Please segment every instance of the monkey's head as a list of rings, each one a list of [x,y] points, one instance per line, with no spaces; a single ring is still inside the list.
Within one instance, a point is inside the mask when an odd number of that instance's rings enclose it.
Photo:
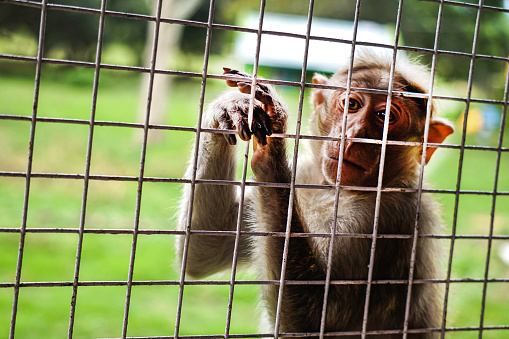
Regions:
[[[315,89],[313,95],[314,112],[311,120],[313,134],[341,138],[343,120],[346,116],[346,127],[345,134],[347,138],[356,138],[382,140],[385,116],[389,112],[388,140],[400,141],[423,142],[428,98],[403,96],[400,92],[392,94],[390,111],[386,109],[388,87],[392,58],[386,58],[370,53],[363,53],[359,58],[357,55],[353,67],[351,89],[349,96],[344,89]],[[345,142],[340,184],[356,186],[377,186],[381,152],[381,144],[360,142],[349,140]],[[389,185],[413,178],[421,161],[422,146],[388,145],[386,150],[383,185]],[[429,76],[425,67],[409,62],[399,62],[396,66],[394,74],[393,91],[426,94]],[[327,182],[335,184],[340,154],[340,140],[322,141],[314,153],[319,156],[324,177]],[[442,143],[447,136],[454,131],[449,121],[435,117],[432,106],[432,112],[427,143]],[[321,75],[314,75],[313,83],[347,87],[348,67],[338,71],[329,79]],[[425,161],[429,161],[436,147],[427,147]]]

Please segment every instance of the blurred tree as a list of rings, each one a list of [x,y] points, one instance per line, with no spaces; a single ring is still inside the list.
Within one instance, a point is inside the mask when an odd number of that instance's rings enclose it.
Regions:
[[[406,0],[403,6],[401,30],[404,45],[428,48],[433,49],[439,4],[435,2],[411,0]],[[477,9],[445,4],[440,37],[440,49],[471,53]],[[509,55],[509,21],[504,13],[491,10],[483,10],[478,40],[478,53],[505,57]],[[362,0],[360,11],[360,20],[368,20],[383,24],[390,24],[395,25],[399,0]],[[316,0],[314,7],[314,16],[344,20],[353,20],[355,9],[354,3],[350,0]],[[465,68],[467,71],[471,59],[463,57],[442,58],[438,66],[439,75],[449,80],[456,79],[465,80]],[[227,22],[234,22],[242,11],[251,10],[259,11],[260,3],[249,0],[224,0],[219,3],[220,9]],[[272,12],[301,15],[307,15],[309,1],[280,0],[273,2],[268,2],[265,10]],[[500,64],[494,63],[479,63],[476,67],[476,72],[483,73],[501,73]],[[503,0],[484,0],[484,6],[490,6],[503,7]],[[429,62],[431,55],[423,55],[424,61]]]
[[[95,56],[99,18],[96,14],[81,13],[50,8],[47,13],[44,54],[47,55],[56,49],[63,54],[62,58],[86,61],[93,61]],[[139,59],[137,64],[150,67],[154,28],[154,23],[141,20],[134,20],[107,16],[105,26],[104,43],[124,44],[135,51],[145,49],[145,53],[135,53]],[[40,17],[40,9],[18,4],[2,4],[0,6],[0,34],[9,34],[9,32],[23,32],[37,39],[39,33]],[[156,68],[168,69],[170,61],[176,57],[176,52],[180,46],[182,31],[186,26],[165,23],[160,26],[158,50],[156,62]],[[173,78],[168,76],[157,76],[155,79],[151,115],[151,123],[159,125],[163,121],[168,96],[171,91],[171,82]],[[203,9],[208,13],[208,4],[201,0],[163,0],[162,17],[171,18],[188,19],[198,10],[200,3],[204,3]],[[140,1],[136,0],[108,0],[106,9],[115,11],[155,15],[157,0]],[[146,102],[148,87],[148,74],[143,74],[142,79],[139,114],[140,121],[144,121],[146,110]],[[101,1],[95,0],[82,0],[78,3],[71,0],[53,0],[52,3],[98,9]]]
[[[47,19],[45,56],[57,49],[65,58],[89,61],[94,59],[99,16],[93,14],[79,13],[49,8]],[[401,29],[402,39],[401,44],[426,48],[433,48],[439,5],[437,1],[405,0],[403,7]],[[447,4],[444,8],[439,49],[471,53],[477,9]],[[147,53],[136,52],[152,43],[152,36],[146,21],[112,17],[107,17],[104,40],[106,44],[113,42],[126,45],[133,50],[138,58],[137,63],[146,65]],[[505,57],[509,55],[509,21],[506,14],[491,10],[483,10],[478,39],[477,53]],[[190,53],[203,54],[205,30],[197,27],[165,24],[162,28],[161,41],[167,41],[160,46],[159,65],[168,68],[168,60],[175,56],[164,52],[179,48]],[[39,29],[40,10],[29,6],[14,4],[0,3],[0,35],[12,32],[24,32],[37,39]],[[164,0],[163,16],[168,17],[207,21],[209,0]],[[395,25],[399,0],[361,0],[360,19],[384,24]],[[476,77],[481,79],[487,92],[497,92],[496,96],[500,97],[503,90],[503,76],[504,66],[502,62],[477,62],[475,66]],[[315,0],[314,16],[346,20],[353,20],[355,7],[353,0]],[[244,10],[259,10],[259,1],[243,0],[220,0],[216,5],[215,22],[234,24]],[[470,59],[465,57],[440,55],[437,71],[446,80],[467,80]],[[271,12],[301,15],[307,15],[309,0],[279,0],[267,2],[266,11]],[[108,0],[108,9],[131,13],[150,14],[155,0]],[[215,30],[212,53],[222,53],[232,40],[233,32]],[[77,5],[90,8],[99,8],[100,0],[53,0],[52,3]],[[504,7],[504,0],[484,0],[486,6]],[[423,62],[429,63],[431,56],[423,53]]]
[[[180,45],[180,50],[185,53],[190,53],[198,55],[203,55],[204,51],[207,31],[206,28],[193,26],[185,26],[183,29]],[[210,46],[211,53],[216,54],[220,54],[231,53],[229,44],[233,41],[234,32],[220,29],[215,29],[212,34],[213,42]],[[209,11],[209,0],[200,3],[193,15],[189,16],[189,20],[206,23],[208,21]],[[216,5],[216,9],[214,13],[214,23],[224,23],[228,22],[224,17],[219,5]]]
[[[171,61],[176,57],[182,32],[184,26],[172,24],[161,24],[159,31],[159,37],[156,62],[155,67],[158,69],[168,69]],[[162,124],[164,121],[168,98],[171,92],[171,86],[174,77],[165,75],[154,77],[151,108],[150,124]],[[195,13],[199,6],[202,0],[167,0],[162,2],[161,17],[168,18],[172,18],[187,19]],[[138,113],[139,121],[145,121],[145,117],[147,109],[147,96],[149,84],[149,73],[144,73],[141,79],[140,96]],[[151,22],[146,41],[144,57],[144,66],[149,68],[152,60],[152,53],[155,24]],[[158,0],[150,0],[152,3],[152,15],[156,15],[157,6]],[[151,139],[157,139],[160,130],[152,130],[150,134]]]
[[[93,59],[97,40],[98,16],[89,14],[50,9],[48,13],[46,33],[46,53],[55,48],[65,52],[65,57],[89,61]],[[439,3],[428,1],[406,0],[403,7],[401,30],[404,45],[433,48]],[[440,40],[440,49],[467,53],[471,51],[475,27],[476,9],[446,4],[444,8]],[[481,26],[478,39],[478,53],[490,55],[505,56],[509,55],[509,21],[504,13],[485,9],[482,14]],[[141,20],[128,20],[120,18],[108,17],[105,33],[105,43],[113,42],[127,45],[135,50],[139,50],[143,48],[147,35],[152,39],[152,34],[147,31],[147,23]],[[39,28],[40,10],[32,7],[0,3],[0,34],[7,34],[11,31],[26,32],[36,38]],[[363,0],[361,4],[360,19],[395,25],[399,0]],[[177,18],[205,21],[208,14],[208,1],[165,0],[163,9],[168,8],[166,16]],[[316,0],[314,8],[314,16],[348,20],[352,20],[355,9],[352,0]],[[166,45],[176,44],[187,51],[202,54],[204,30],[193,26],[163,25],[172,27],[176,41]],[[217,3],[215,22],[234,23],[242,12],[248,10],[259,10],[259,2],[248,0],[222,0]],[[440,75],[447,79],[464,79],[470,60],[463,57],[441,58],[439,65]],[[279,0],[267,2],[266,11],[271,12],[301,15],[307,15],[309,0]],[[154,0],[108,0],[108,9],[135,13],[150,14]],[[501,72],[497,63],[480,63],[476,68],[476,72],[490,74]],[[78,5],[83,7],[98,8],[101,2],[97,0],[81,0]],[[489,6],[503,7],[504,0],[485,0],[484,5]],[[73,0],[54,0],[53,3],[77,5]],[[223,40],[231,38],[230,34],[215,35],[215,39]],[[212,52],[222,52],[217,43],[213,44]],[[145,56],[137,53],[140,65]],[[423,55],[424,61],[429,62],[430,55]],[[179,39],[183,33],[185,39]]]
[[[45,42],[45,55],[57,48],[64,52],[66,58],[88,61],[93,60],[96,48],[99,17],[97,15],[73,12],[61,10],[49,9],[47,15]],[[9,4],[1,3],[0,8],[0,34],[9,34],[9,32],[23,32],[37,38],[39,33],[40,17],[40,9],[16,4]],[[139,20],[121,20],[117,18],[109,17],[107,21],[107,27],[104,38],[105,43],[112,42],[124,44],[134,47],[140,47],[144,44],[146,32],[146,23]],[[134,0],[108,0],[108,9],[134,13],[149,14],[150,8],[146,2]],[[53,0],[51,3],[76,5],[87,8],[98,8],[100,1],[94,0],[82,0],[78,3],[64,0]]]

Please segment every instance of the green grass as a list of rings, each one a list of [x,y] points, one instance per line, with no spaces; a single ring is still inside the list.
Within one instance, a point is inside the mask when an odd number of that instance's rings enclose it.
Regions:
[[[84,173],[89,125],[61,124],[39,122],[36,127],[33,169],[34,173]],[[79,228],[84,180],[48,179],[35,178],[31,180],[27,227],[48,227]],[[18,338],[66,336],[72,289],[67,287],[25,288],[21,289],[16,332]],[[76,119],[90,119],[93,71],[88,70],[65,70],[60,74],[51,68],[43,68],[37,116]],[[77,234],[41,234],[27,233],[21,281],[73,281]],[[117,336],[121,335],[126,288],[121,287],[83,287],[78,290],[75,327],[75,337],[80,338]],[[97,126],[94,131],[91,175],[138,176],[141,150],[141,129]],[[133,229],[136,203],[137,182],[92,181],[89,185],[85,228]],[[129,335],[168,335],[173,333],[177,306],[178,286],[134,286],[129,322]],[[79,280],[86,281],[103,280],[126,281],[133,236],[85,234]],[[225,311],[229,288],[225,286],[213,287],[196,286],[185,288],[185,305],[182,315],[181,334],[224,333],[226,317]],[[140,122],[136,115],[138,104],[138,79],[131,76],[105,71],[101,74],[100,89],[97,104],[96,120],[130,122]],[[150,139],[147,151],[145,176],[182,178],[193,139],[193,133],[177,131],[162,131],[156,140]],[[134,280],[179,280],[174,256],[172,236],[139,235]],[[174,218],[181,188],[178,184],[147,182],[143,187],[139,228],[146,229],[174,229]],[[26,172],[30,121],[0,120],[0,170]],[[30,116],[32,111],[33,79],[2,76],[0,82],[0,101],[5,103],[0,114]],[[174,97],[185,97],[190,100],[171,100],[166,124],[195,127],[200,93],[199,81],[178,81]],[[0,227],[18,228],[21,224],[25,179],[0,177]],[[258,330],[255,322],[245,323],[242,319],[249,318],[256,305],[257,287],[239,287],[234,303],[235,315],[232,320],[232,331],[250,333]],[[0,233],[0,282],[14,282],[19,239],[18,233]],[[0,292],[0,334],[8,333],[13,294],[12,289],[2,288]],[[223,89],[212,84],[206,89],[214,96]],[[69,81],[69,72],[78,74],[78,80]],[[206,310],[208,317],[198,315]]]
[[[27,228],[79,228],[84,180],[32,178],[31,182],[27,223]],[[85,125],[38,122],[36,126],[33,173],[84,173],[89,126]],[[24,287],[20,291],[16,336],[20,338],[64,337],[67,333],[72,287]],[[90,116],[93,70],[63,69],[44,65],[42,74],[38,116],[88,120]],[[26,238],[21,281],[73,281],[77,234],[29,233]],[[74,334],[76,338],[121,336],[126,290],[125,286],[92,286],[78,288]],[[138,183],[90,180],[85,228],[133,229]],[[129,317],[128,336],[173,335],[177,308],[178,286],[134,286]],[[90,174],[138,176],[141,147],[139,129],[95,126]],[[131,248],[132,235],[84,234],[80,281],[126,281]],[[229,286],[185,286],[180,334],[224,334]],[[128,122],[141,122],[137,115],[139,82],[137,77],[112,71],[102,71],[97,106],[96,120]],[[145,176],[182,178],[194,137],[193,132],[162,131],[157,139],[149,139]],[[133,280],[179,280],[179,274],[173,253],[174,239],[172,235],[139,235]],[[181,186],[176,184],[147,182],[143,186],[140,219],[140,229],[174,229],[174,216],[178,205]],[[1,120],[0,125],[0,171],[26,171],[30,121]],[[480,318],[482,283],[462,283],[451,285],[448,326],[478,326]],[[196,126],[200,88],[198,80],[178,81],[174,86],[165,123],[180,126]],[[33,101],[33,78],[8,76],[0,74],[0,114],[31,116]],[[457,234],[488,234],[492,196],[462,195],[459,199]],[[453,278],[482,278],[484,274],[487,240],[456,240],[453,260]],[[466,151],[461,189],[492,190],[496,156],[494,152]],[[0,177],[0,227],[19,228],[21,224],[25,184],[24,178]],[[231,333],[256,333],[258,329],[257,292],[256,286],[235,286]],[[426,171],[427,178],[437,189],[454,189],[456,185],[459,152],[455,150],[439,150]],[[506,283],[492,283],[488,289],[485,325],[508,325],[509,301]],[[0,282],[14,282],[20,234],[0,232]],[[9,330],[13,293],[12,288],[0,288],[0,336],[4,337]],[[509,234],[509,198],[501,195],[497,200],[494,234]],[[493,244],[489,276],[495,278],[509,278],[509,270],[496,254],[503,241],[497,240]],[[446,232],[451,233],[455,196],[448,194],[436,196],[442,201]],[[509,156],[503,154],[499,190],[509,191]],[[226,88],[221,82],[209,81],[206,93],[206,102]],[[298,91],[286,88],[283,94],[295,113]],[[453,334],[449,337],[466,338],[478,336],[474,332]],[[457,134],[447,142],[458,143],[461,135]],[[446,262],[450,241],[441,240],[446,250]],[[496,338],[498,333],[487,331],[485,337]],[[247,279],[252,277],[248,272],[240,275]],[[214,278],[228,279],[228,274]]]

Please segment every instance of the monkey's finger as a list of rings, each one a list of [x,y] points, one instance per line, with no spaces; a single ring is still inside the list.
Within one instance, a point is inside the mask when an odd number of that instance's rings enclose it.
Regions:
[[[229,68],[227,67],[223,67],[223,75],[229,75],[237,77],[244,77],[249,79],[250,81],[251,77],[249,74],[243,72],[237,71],[239,70]],[[242,80],[226,80],[226,84],[231,87],[237,87],[237,83]]]
[[[273,99],[272,96],[269,91],[268,87],[263,84],[257,84],[256,87],[255,94],[255,98],[266,105],[267,106],[273,107],[274,105]],[[242,93],[249,94],[251,93],[251,83],[241,82],[237,82],[237,86]]]
[[[221,130],[232,130],[235,128],[234,127],[231,121],[227,118],[220,118],[222,119],[218,119],[218,129]],[[228,143],[228,144],[232,145],[236,145],[237,141],[235,136],[234,134],[230,134],[224,133],[223,135]],[[225,113],[225,117],[227,116]]]
[[[252,131],[259,143],[263,146],[267,145],[267,141],[265,132],[262,127],[258,122],[254,121],[253,122],[252,129],[254,130]]]
[[[229,87],[239,87],[239,84],[245,83],[246,80],[250,80],[249,79],[243,80],[228,80],[227,78],[226,83]],[[238,78],[238,76],[234,76],[237,78]],[[224,74],[227,75],[231,75],[229,74]],[[243,92],[242,90],[241,92]]]
[[[227,67],[223,67],[223,75],[228,75],[233,70]],[[236,85],[236,83],[235,82],[230,80],[226,80],[226,84],[231,87],[235,87]]]
[[[255,106],[253,114],[253,118],[256,122],[260,124],[264,131],[267,136],[270,136],[273,132],[273,125],[272,121],[270,117],[261,107],[257,106]]]
[[[239,76],[238,75],[226,74],[224,75],[231,76],[237,78],[236,80],[226,80],[226,84],[231,87],[239,87],[240,90],[240,84],[246,84],[246,80],[252,81],[251,80],[251,79],[238,80]],[[251,90],[251,86],[250,85],[249,90]],[[245,92],[241,90],[241,92],[245,93],[247,92]],[[252,92],[248,92],[247,94],[251,93]]]
[[[233,134],[225,134],[227,133],[223,134],[228,144],[232,145],[236,145],[237,141],[235,135]]]
[[[239,71],[240,70],[232,69],[227,67],[223,67],[223,74],[228,74],[235,75],[243,77],[251,78],[251,75],[247,73]]]
[[[236,129],[240,138],[245,141],[250,140],[252,134],[248,124],[245,119],[247,117],[242,112],[235,108],[235,110],[229,112],[229,116],[228,123],[230,125],[229,129]]]
[[[250,131],[248,123],[246,121],[242,120],[237,127],[238,133],[241,139],[245,141],[247,141],[251,139],[251,135],[252,135],[251,131]]]
[[[238,82],[237,84],[237,88],[238,86],[240,92],[247,94],[250,94],[251,92],[251,85],[250,83],[242,82]]]
[[[231,80],[226,80],[226,82],[227,86],[232,87],[237,87],[237,81]]]

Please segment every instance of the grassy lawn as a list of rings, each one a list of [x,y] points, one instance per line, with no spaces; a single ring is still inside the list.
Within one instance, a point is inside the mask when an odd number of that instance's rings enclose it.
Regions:
[[[18,338],[36,338],[64,337],[67,333],[72,287],[24,287],[20,292],[16,333]],[[84,180],[35,178],[31,180],[27,228],[79,228]],[[38,122],[36,129],[33,168],[34,173],[84,173],[89,125]],[[38,116],[75,119],[90,119],[93,70],[62,70],[44,66],[42,73]],[[78,234],[28,233],[26,238],[21,281],[73,281]],[[76,338],[121,336],[126,286],[103,287],[79,287],[74,334]],[[89,187],[85,227],[90,228],[133,229],[138,183],[129,181],[92,181]],[[95,126],[90,174],[138,176],[141,149],[140,130],[134,128]],[[177,306],[178,286],[134,286],[132,291],[128,336],[173,335]],[[126,281],[132,240],[130,235],[86,234],[84,237],[80,281]],[[180,334],[224,334],[229,286],[185,286]],[[127,122],[142,122],[137,116],[139,81],[131,75],[105,70],[101,75],[96,120]],[[181,178],[194,140],[194,133],[179,131],[161,131],[157,139],[150,139],[147,151],[145,176]],[[173,252],[173,235],[139,235],[133,280],[179,280]],[[181,186],[176,184],[147,182],[143,186],[140,221],[140,229],[174,229],[174,216],[178,205]],[[1,120],[0,125],[0,171],[26,171],[30,121]],[[483,285],[478,283],[452,283],[449,301],[448,326],[479,326]],[[199,79],[177,81],[171,94],[166,124],[192,127],[196,125],[200,87]],[[492,195],[460,195],[456,233],[464,235],[488,235]],[[0,74],[0,114],[31,116],[33,101],[33,77],[13,77]],[[487,240],[462,239],[456,241],[453,259],[453,278],[484,278]],[[462,174],[461,190],[493,190],[496,152],[466,151]],[[21,225],[25,178],[0,177],[0,228],[17,228]],[[257,286],[235,286],[231,333],[257,333]],[[438,150],[425,175],[436,189],[455,189],[458,172],[459,150]],[[492,283],[488,287],[485,325],[509,325],[509,296],[507,283]],[[0,282],[14,282],[20,234],[0,232]],[[499,235],[509,235],[509,196],[498,196],[493,232]],[[12,288],[0,288],[0,336],[5,337],[9,330],[13,293]],[[509,269],[497,255],[503,241],[497,240],[493,242],[489,278],[509,278]],[[454,208],[454,194],[444,194],[436,196],[442,203],[447,235],[451,233]],[[498,190],[509,191],[509,155],[506,151],[502,159]],[[209,80],[205,100],[210,100],[226,88],[221,82]],[[295,113],[298,93],[295,89],[285,89],[283,93]],[[461,338],[478,337],[477,333],[465,332],[447,336]],[[450,241],[440,240],[446,248],[443,262],[447,262]],[[501,333],[486,331],[485,338],[498,338]],[[457,133],[447,142],[459,143],[461,133]],[[249,272],[243,272],[241,279],[251,279]],[[229,280],[229,273],[215,278]],[[469,136],[468,143],[478,142]],[[494,144],[493,137],[486,144]]]

